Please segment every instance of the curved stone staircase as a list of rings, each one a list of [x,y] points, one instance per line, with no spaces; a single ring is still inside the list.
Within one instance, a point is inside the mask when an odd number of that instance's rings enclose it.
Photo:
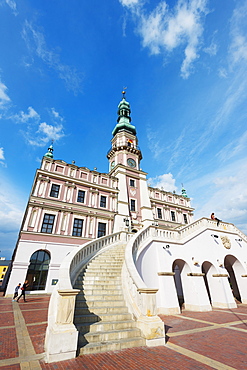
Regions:
[[[121,243],[105,251],[93,259],[79,275],[73,288],[81,290],[76,299],[74,323],[79,333],[79,338],[78,343],[80,355],[134,347],[145,346],[145,339],[141,336],[141,332],[136,326],[136,324],[128,310],[123,297],[121,279],[121,272],[124,258],[125,244]]]

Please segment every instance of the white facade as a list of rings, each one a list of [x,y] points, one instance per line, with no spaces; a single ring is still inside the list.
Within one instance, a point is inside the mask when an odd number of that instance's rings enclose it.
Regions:
[[[202,221],[193,222],[193,209],[186,194],[180,195],[148,186],[145,172],[140,169],[141,153],[138,144],[135,128],[130,122],[130,114],[129,103],[123,98],[119,105],[118,122],[113,132],[112,146],[107,155],[109,162],[109,173],[102,173],[54,159],[52,146],[43,158],[40,169],[37,170],[13,258],[12,270],[6,293],[11,296],[17,283],[29,280],[29,293],[51,293],[58,279],[59,267],[68,253],[80,249],[82,245],[99,237],[121,231],[129,233],[134,237],[135,233],[149,226],[154,226],[158,236],[140,246],[136,260],[136,265],[139,273],[146,285],[159,289],[156,296],[158,312],[166,314],[179,313],[182,305],[191,310],[209,310],[213,307],[236,307],[234,296],[247,304],[247,273],[246,268],[247,254],[246,237],[232,225],[220,223],[218,229],[215,222],[208,219],[205,226]]]

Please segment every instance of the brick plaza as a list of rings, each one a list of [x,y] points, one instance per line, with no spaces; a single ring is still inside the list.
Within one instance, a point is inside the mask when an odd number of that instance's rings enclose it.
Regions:
[[[45,363],[44,343],[49,300],[49,296],[28,295],[26,304],[21,299],[19,303],[13,302],[11,298],[0,297],[0,368],[8,370],[27,369],[50,369],[125,370],[129,369],[138,370],[205,370],[209,369],[228,370],[247,370],[247,362],[246,344],[247,338],[247,305],[239,304],[237,309],[215,309],[211,312],[197,312],[183,311],[182,315],[166,316],[161,316],[165,326],[167,339],[167,346],[133,348],[120,351],[90,355],[86,355],[67,361],[49,364]]]

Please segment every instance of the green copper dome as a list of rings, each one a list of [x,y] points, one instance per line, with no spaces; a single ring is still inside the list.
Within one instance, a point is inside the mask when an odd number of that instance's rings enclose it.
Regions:
[[[129,101],[128,103],[125,99],[125,97],[124,96],[118,106],[118,116],[117,123],[112,133],[113,137],[114,136],[120,131],[124,130],[129,132],[134,135],[136,135],[136,131],[135,126],[130,123],[131,121],[130,113],[131,113]]]
[[[186,198],[188,198],[188,194],[187,196],[186,191],[183,187],[181,191],[182,192],[182,196]]]
[[[44,157],[53,158],[53,147],[51,144],[48,149],[48,151],[44,156]]]

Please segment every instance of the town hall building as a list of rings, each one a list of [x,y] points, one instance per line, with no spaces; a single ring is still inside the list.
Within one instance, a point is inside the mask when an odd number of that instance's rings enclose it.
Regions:
[[[150,187],[147,181],[147,173],[141,169],[142,154],[140,150],[135,126],[131,123],[130,106],[124,95],[118,106],[118,118],[112,133],[111,148],[107,154],[110,172],[102,173],[54,158],[53,145],[49,147],[35,176],[12,261],[11,272],[6,295],[11,295],[17,282],[29,281],[28,293],[35,294],[47,293],[51,295],[45,344],[48,362],[72,358],[78,353],[85,354],[145,345],[150,346],[165,345],[164,324],[158,315],[179,314],[183,309],[195,311],[210,311],[213,307],[224,308],[236,308],[238,303],[247,303],[247,237],[235,225],[206,218],[194,220],[190,199],[183,188],[180,195],[162,189]]]

